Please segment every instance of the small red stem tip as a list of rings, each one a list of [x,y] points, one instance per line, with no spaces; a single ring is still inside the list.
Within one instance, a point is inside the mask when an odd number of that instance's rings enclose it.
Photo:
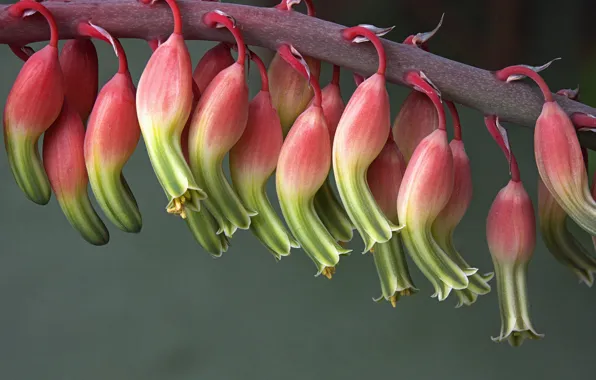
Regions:
[[[203,21],[208,27],[212,28],[216,28],[218,24],[224,25],[232,34],[235,38],[238,49],[238,54],[237,63],[238,63],[244,66],[246,57],[246,47],[244,43],[243,37],[236,25],[235,20],[231,17],[222,12],[218,11],[213,11],[206,13],[203,17]]]
[[[439,125],[437,129],[446,130],[446,117],[444,108],[440,97],[435,88],[428,83],[417,71],[410,71],[406,73],[404,79],[405,83],[409,84],[416,90],[424,93],[428,96],[435,106],[438,114],[439,120]]]
[[[501,149],[509,162],[510,169],[511,175],[511,179],[516,182],[520,182],[520,174],[518,164],[516,159],[510,147],[507,147],[503,138],[497,126],[496,121],[496,115],[489,115],[484,118],[486,127],[493,138],[497,144]]]
[[[58,30],[56,22],[51,12],[47,8],[40,4],[34,1],[24,1],[11,5],[9,8],[9,12],[12,16],[17,17],[22,17],[26,10],[34,10],[40,13],[47,21],[49,25],[51,34],[50,39],[49,45],[53,47],[57,48],[59,38],[58,34]]]
[[[27,46],[19,47],[21,46],[12,45],[8,45],[11,50],[15,56],[22,60],[24,62],[26,62],[34,52],[33,49]],[[28,48],[28,51],[23,50]]]
[[[333,65],[333,74],[331,83],[335,85],[339,86],[340,80],[340,75],[341,71],[340,66],[336,65]]]
[[[269,92],[269,85],[267,69],[264,63],[259,56],[255,53],[249,50],[248,50],[250,58],[256,65],[259,71],[261,80],[261,91]]]
[[[545,102],[553,102],[553,96],[548,86],[542,77],[535,71],[530,68],[524,66],[518,65],[513,65],[500,70],[495,73],[498,80],[505,81],[511,76],[514,75],[523,75],[528,77],[532,79],[539,87],[545,99]]]
[[[583,113],[573,113],[570,118],[576,129],[583,128],[596,128],[596,117]]]
[[[355,38],[359,36],[365,37],[372,42],[376,49],[378,54],[379,60],[379,64],[378,68],[377,73],[381,75],[385,75],[386,69],[386,54],[382,43],[379,37],[375,33],[364,27],[360,26],[356,26],[342,30],[342,37],[347,40],[351,41]]]
[[[295,1],[283,0],[277,5],[274,8],[285,11],[289,11],[294,5],[300,2],[301,1],[293,2]],[[303,2],[305,2],[307,9],[307,15],[310,16],[315,16],[315,8],[313,3],[312,0],[306,0]],[[290,6],[288,6],[288,2],[290,2]]]
[[[86,22],[80,22],[77,28],[80,35],[84,36],[98,39],[108,43],[113,46],[116,50],[119,62],[119,66],[118,73],[124,74],[128,74],[128,66],[127,57],[124,49],[120,42],[117,38],[110,35],[111,39],[107,36],[103,34],[97,29],[93,26]]]
[[[322,98],[320,86],[318,82],[318,78],[310,74],[310,71],[307,63],[299,52],[289,44],[282,44],[277,51],[280,56],[295,70],[301,74],[305,78],[306,78],[313,89],[314,93],[313,105],[319,107],[322,105]]]
[[[183,27],[182,19],[180,10],[178,5],[175,0],[164,0],[168,5],[173,13],[174,23],[174,34],[182,35]],[[155,0],[138,0],[144,4],[152,4]]]
[[[457,108],[453,102],[445,100],[445,102],[450,112],[452,119],[453,123],[454,135],[454,139],[460,141],[461,141],[462,137],[461,124]]]

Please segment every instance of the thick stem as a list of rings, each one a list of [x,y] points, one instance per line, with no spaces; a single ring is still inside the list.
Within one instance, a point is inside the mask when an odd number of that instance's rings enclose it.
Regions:
[[[491,115],[489,116],[485,116],[485,124],[489,132],[497,144],[502,150],[509,162],[511,175],[511,179],[516,182],[520,182],[520,174],[518,164],[514,155],[510,148],[506,143],[497,126],[496,121],[496,116]]]
[[[49,25],[50,29],[50,40],[49,45],[57,48],[58,44],[58,27],[56,22],[51,12],[44,6],[33,1],[27,1],[14,4],[9,7],[9,13],[14,17],[22,17],[26,10],[34,10],[40,13],[46,20]]]
[[[444,108],[441,100],[439,95],[434,87],[422,77],[420,73],[415,71],[412,71],[407,73],[404,79],[406,83],[410,85],[416,90],[425,93],[431,100],[435,106],[438,114],[439,122],[438,129],[446,130],[446,118]]]
[[[236,21],[231,17],[221,13],[213,11],[215,12],[210,12],[204,15],[203,21],[208,27],[213,28],[217,28],[218,24],[224,25],[233,35],[237,45],[238,50],[238,54],[237,63],[244,65],[246,57],[246,46],[242,35],[239,29],[236,25]]]
[[[249,50],[250,59],[255,63],[259,71],[261,79],[261,91],[265,91],[268,92],[269,90],[269,85],[267,69],[264,63],[257,54]]]
[[[531,68],[519,65],[510,66],[496,72],[495,74],[498,79],[503,81],[507,81],[510,76],[515,75],[523,75],[528,77],[532,79],[539,87],[543,94],[544,98],[546,102],[551,102],[554,100],[551,92],[548,86],[542,77],[535,71]]]
[[[359,36],[364,37],[371,41],[377,51],[379,62],[377,73],[381,75],[385,75],[386,69],[386,54],[383,45],[380,40],[380,39],[375,33],[368,29],[364,27],[360,26],[348,28],[341,32],[343,37],[343,38],[350,41]]]
[[[181,13],[178,5],[175,0],[164,0],[170,8],[173,15],[174,21],[174,34],[182,34],[183,27]],[[140,0],[141,3],[146,4],[150,4],[155,0]]]
[[[450,112],[452,119],[453,123],[454,135],[454,139],[459,141],[462,139],[461,124],[458,112],[456,107],[454,103],[450,101],[445,101],[446,104]]]

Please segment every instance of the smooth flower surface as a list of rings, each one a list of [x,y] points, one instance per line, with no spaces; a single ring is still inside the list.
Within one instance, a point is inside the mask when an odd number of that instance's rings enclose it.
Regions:
[[[83,122],[86,122],[92,110],[98,91],[98,59],[96,50],[92,41],[88,39],[76,39],[66,41],[60,53],[59,59],[63,74],[66,97],[70,104],[76,108],[80,115]]]

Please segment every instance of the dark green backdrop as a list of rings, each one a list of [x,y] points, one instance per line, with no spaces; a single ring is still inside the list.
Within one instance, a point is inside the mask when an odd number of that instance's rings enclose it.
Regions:
[[[537,330],[547,335],[542,341],[529,341],[517,349],[490,341],[499,332],[500,324],[496,291],[479,299],[472,307],[456,309],[453,297],[441,303],[430,297],[432,289],[416,269],[411,269],[420,294],[400,301],[396,309],[370,300],[380,292],[371,256],[360,256],[361,242],[355,238],[353,255],[342,260],[332,281],[313,277],[316,268],[299,249],[279,263],[246,231],[237,233],[225,257],[215,261],[194,242],[183,222],[163,212],[167,200],[155,179],[142,141],[125,172],[143,213],[144,225],[141,235],[127,235],[111,228],[111,242],[101,249],[87,244],[71,229],[54,199],[45,207],[35,206],[20,193],[10,173],[5,154],[0,154],[0,379],[13,380],[247,379],[503,379],[535,379],[592,378],[595,367],[596,311],[594,290],[578,283],[573,275],[554,260],[539,239],[528,280],[532,319]],[[492,69],[514,63],[540,64],[562,55],[545,76],[554,90],[582,83],[585,101],[596,104],[590,93],[596,90],[588,70],[591,57],[589,23],[582,15],[590,11],[588,1],[529,1],[522,5],[514,1],[461,2],[433,1],[400,1],[348,2],[315,0],[321,17],[349,25],[367,23],[398,26],[388,37],[399,42],[408,34],[432,29],[442,13],[446,11],[445,25],[431,46],[437,54]],[[462,108],[464,136],[474,175],[475,195],[472,205],[456,234],[456,244],[472,264],[487,272],[492,267],[485,239],[485,217],[494,196],[508,180],[507,163],[485,129],[481,113]],[[533,160],[531,128],[510,127],[510,137],[527,189],[535,200],[537,172]],[[0,46],[0,104],[4,101],[21,64],[5,46]],[[137,82],[151,51],[144,42],[124,40],[134,77]],[[96,42],[100,57],[102,84],[116,71],[117,63],[109,46]],[[405,88],[389,85],[393,118],[407,93]],[[188,42],[195,64],[212,42]],[[341,77],[345,100],[353,89],[350,73]],[[252,94],[258,89],[258,76],[253,71],[250,82]],[[325,66],[323,82],[329,79],[329,67]],[[591,244],[588,236],[580,234],[583,243]]]

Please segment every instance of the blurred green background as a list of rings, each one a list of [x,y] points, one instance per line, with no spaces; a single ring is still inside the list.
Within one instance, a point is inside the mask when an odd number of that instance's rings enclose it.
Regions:
[[[596,292],[579,283],[569,270],[556,263],[539,238],[528,280],[532,319],[537,330],[547,336],[541,341],[529,341],[517,349],[490,341],[490,337],[499,334],[500,322],[495,288],[471,307],[456,309],[454,297],[440,303],[431,298],[431,286],[411,263],[414,280],[421,290],[418,295],[400,300],[396,309],[370,300],[381,292],[371,255],[361,255],[362,243],[357,237],[351,245],[355,253],[342,260],[332,281],[313,277],[316,268],[299,249],[278,263],[247,230],[237,233],[228,252],[215,261],[196,244],[183,222],[165,213],[166,197],[154,176],[142,142],[124,171],[143,213],[144,225],[141,235],[127,235],[110,226],[111,242],[102,248],[90,246],[72,230],[54,199],[44,208],[27,201],[12,179],[5,154],[0,155],[0,305],[0,380],[130,379],[372,379],[391,378],[414,379],[560,379],[570,377],[593,378],[596,332]],[[412,33],[431,30],[445,11],[444,25],[430,45],[434,53],[491,70],[518,63],[537,65],[562,56],[544,75],[553,90],[581,85],[583,101],[596,106],[596,53],[592,18],[596,9],[593,1],[498,1],[391,0],[362,2],[315,0],[319,17],[346,25],[365,23],[397,27],[386,37],[399,42]],[[471,264],[487,272],[492,266],[485,239],[485,218],[493,198],[508,179],[506,160],[485,130],[481,113],[461,107],[466,146],[474,174],[475,196],[471,207],[456,234],[456,245]],[[531,128],[511,126],[509,135],[527,189],[535,201],[537,173],[533,158]],[[0,46],[0,104],[4,101],[22,64],[6,46]],[[123,40],[136,83],[151,52],[144,41]],[[115,73],[118,63],[108,45],[98,42],[101,85]],[[409,90],[389,85],[393,119]],[[213,42],[187,42],[195,64]],[[350,73],[342,75],[343,97],[347,101],[354,87]],[[250,80],[251,94],[259,90],[258,75],[253,66]],[[276,1],[243,0],[244,4],[272,6]],[[590,238],[573,227],[584,244],[591,247]],[[324,65],[323,84],[330,79],[329,65]]]

